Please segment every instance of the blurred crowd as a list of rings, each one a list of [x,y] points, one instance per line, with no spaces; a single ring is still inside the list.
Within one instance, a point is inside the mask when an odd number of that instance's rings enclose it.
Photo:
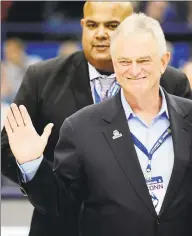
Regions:
[[[84,1],[78,1],[74,2],[66,1],[45,1],[35,2],[31,1],[26,2],[4,1],[2,4],[2,13],[1,18],[5,20],[14,22],[31,21],[57,21],[61,22],[67,19],[78,19],[82,16],[82,12]],[[150,16],[158,20],[162,23],[166,21],[181,22],[185,22],[191,25],[192,23],[192,1],[132,1],[136,12],[141,11],[146,13]],[[31,9],[31,11],[22,11],[23,8]]]
[[[167,1],[152,1],[148,2],[144,1],[146,2],[140,2],[139,5],[139,10],[142,11],[146,12],[146,14],[154,18],[160,22],[160,23],[169,22],[185,22],[190,25],[192,25],[192,2],[188,1],[171,1],[173,2]]]
[[[2,47],[1,75],[1,129],[3,125],[3,120],[6,110],[11,102],[12,102],[19,88],[24,75],[26,72],[28,67],[34,63],[44,60],[38,53],[28,54],[26,48],[29,41],[25,41],[16,34],[14,36],[5,38]],[[80,20],[84,2],[61,2],[57,1],[37,2],[28,2],[4,1],[1,4],[1,22],[46,22],[51,23],[56,22],[57,24],[64,23],[67,18],[67,20],[76,19]],[[158,2],[154,1],[136,2],[136,1],[132,3],[136,12],[141,11],[158,20],[162,25],[166,22],[180,22],[186,24],[192,28],[192,2],[176,2],[164,1]],[[55,55],[66,57],[80,49],[80,41],[71,39],[59,42],[60,46]],[[182,61],[178,67],[185,72],[192,86],[192,65],[191,52],[187,52],[190,54],[187,61]],[[168,49],[171,51],[173,56],[175,48],[172,42],[167,42]],[[26,10],[30,8],[30,11]]]

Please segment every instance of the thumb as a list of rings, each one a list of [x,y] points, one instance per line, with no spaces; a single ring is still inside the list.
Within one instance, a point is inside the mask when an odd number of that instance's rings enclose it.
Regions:
[[[41,134],[41,138],[43,139],[43,141],[47,143],[49,137],[51,133],[52,129],[54,125],[55,124],[50,123],[47,125],[46,126],[44,129],[44,131],[42,135]]]

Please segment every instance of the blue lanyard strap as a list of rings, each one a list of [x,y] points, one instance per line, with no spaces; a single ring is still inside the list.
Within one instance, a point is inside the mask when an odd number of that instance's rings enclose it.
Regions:
[[[155,143],[149,153],[148,151],[144,145],[131,133],[134,143],[148,158],[148,164],[146,169],[147,173],[149,173],[150,176],[151,168],[151,162],[153,155],[155,152],[165,141],[171,134],[171,132],[170,125],[159,138]]]
[[[107,93],[107,97],[111,97],[115,95],[116,95],[120,88],[120,86],[118,82],[116,81],[115,81],[110,88]]]
[[[97,103],[101,102],[101,99],[94,85],[94,91],[95,103]]]

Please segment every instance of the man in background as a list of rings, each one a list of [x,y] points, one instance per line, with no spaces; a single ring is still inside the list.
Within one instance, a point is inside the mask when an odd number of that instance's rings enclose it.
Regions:
[[[44,154],[49,163],[49,169],[44,169],[44,181],[48,179],[47,175],[52,170],[52,166],[55,146],[58,141],[59,131],[64,120],[72,114],[84,107],[105,100],[109,95],[117,92],[119,88],[116,83],[114,71],[110,53],[110,36],[117,27],[125,18],[133,13],[132,3],[128,2],[86,2],[84,6],[83,18],[81,21],[83,31],[82,38],[83,51],[77,52],[65,59],[61,57],[48,60],[29,67],[25,75],[22,83],[14,102],[18,105],[22,104],[26,106],[35,128],[38,134],[42,133],[45,126],[48,122],[55,123]],[[78,219],[80,210],[77,205],[69,205],[70,210],[64,217],[55,217],[51,215],[45,214],[35,209],[31,225],[30,236],[63,236],[63,231],[68,236],[78,236]],[[191,95],[191,91],[189,87],[189,83],[184,73],[169,66],[163,75],[162,73],[161,81],[161,85],[169,92],[176,95],[189,98]],[[2,173],[18,184],[18,167],[10,148],[5,129],[2,134]]]
[[[23,78],[29,66],[38,62],[42,60],[39,56],[35,56],[35,55],[31,56],[27,55],[26,52],[25,44],[21,39],[17,38],[10,38],[5,41],[4,46],[4,54],[3,67],[6,79],[11,86],[11,90],[12,90],[11,94],[8,94],[8,96],[3,96],[3,98],[1,98],[10,102],[14,99],[17,92],[21,84]]]
[[[157,21],[141,13],[127,17],[116,30],[111,40],[111,54],[117,79],[121,89],[114,97],[98,104],[86,107],[66,119],[61,128],[58,142],[55,149],[53,170],[44,179],[44,169],[49,170],[49,164],[42,154],[54,124],[47,124],[42,135],[37,134],[25,107],[12,104],[7,114],[5,125],[11,148],[18,163],[21,183],[27,194],[30,202],[40,211],[53,215],[63,215],[67,217],[70,205],[78,205],[85,204],[79,222],[81,236],[192,236],[191,226],[192,212],[190,208],[192,203],[191,187],[192,183],[192,116],[192,101],[168,94],[160,85],[161,74],[165,71],[171,55],[166,48],[165,38],[162,29]]]

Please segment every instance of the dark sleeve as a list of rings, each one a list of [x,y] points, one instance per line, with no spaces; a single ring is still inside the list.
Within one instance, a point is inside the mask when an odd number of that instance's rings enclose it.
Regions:
[[[189,81],[186,75],[180,70],[170,66],[168,66],[164,74],[162,75],[161,82],[160,82],[162,86],[167,92],[176,96],[192,99],[192,91],[190,87]]]
[[[192,100],[192,89],[190,87],[189,81],[185,73],[181,72],[180,75],[179,82],[177,84],[176,88],[175,93],[174,95],[190,99]]]
[[[36,82],[37,78],[35,72],[35,68],[36,67],[33,66],[29,67],[23,79],[22,83],[14,101],[17,105],[21,105],[22,104],[26,106],[28,110],[30,116],[33,122],[34,126],[36,126],[36,112],[38,99],[37,98],[37,87]],[[11,180],[16,183],[18,183],[18,168],[14,157],[10,149],[10,148],[7,135],[5,129],[3,129],[1,135],[1,168],[2,174],[7,177]]]
[[[23,189],[28,197],[29,200],[35,208],[43,213],[58,216],[66,216],[70,209],[78,209],[81,203],[86,196],[86,187],[81,156],[75,140],[76,136],[68,119],[66,119],[61,128],[59,140],[57,144],[55,149],[54,160],[54,167],[52,172],[46,159],[44,158],[37,171],[33,179],[27,183],[21,184]]]

